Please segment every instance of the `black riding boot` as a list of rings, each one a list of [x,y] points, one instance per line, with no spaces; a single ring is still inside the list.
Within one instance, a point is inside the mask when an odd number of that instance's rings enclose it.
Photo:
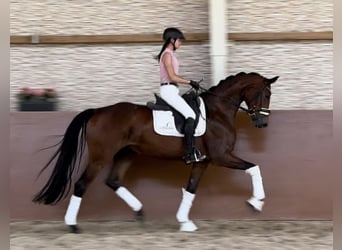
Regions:
[[[199,150],[195,148],[195,140],[194,136],[195,128],[195,120],[191,118],[187,118],[185,122],[184,129],[184,136],[186,147],[186,154],[184,158],[185,163],[188,164],[194,163],[196,162],[200,162],[207,158],[206,157],[206,156],[201,154]]]

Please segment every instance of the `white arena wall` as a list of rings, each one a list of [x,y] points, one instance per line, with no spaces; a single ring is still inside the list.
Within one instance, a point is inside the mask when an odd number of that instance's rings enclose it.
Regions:
[[[143,104],[153,98],[153,93],[158,91],[158,64],[152,57],[159,52],[161,44],[99,44],[95,45],[11,45],[11,61],[10,106],[12,111],[16,110],[16,94],[22,86],[38,87],[55,87],[60,96],[58,111],[78,111],[88,108],[109,105],[119,101],[130,101]],[[31,35],[37,33],[41,35],[67,35],[142,34],[161,33],[166,26],[175,26],[181,28],[185,33],[208,33],[208,1],[204,0],[193,1],[181,0],[171,2],[163,0],[151,1],[144,0],[124,1],[120,0],[114,1],[104,0],[76,1],[28,0],[22,1],[12,0],[10,8],[10,29],[11,35]],[[333,46],[332,41],[323,41],[274,41],[264,42],[256,41],[244,42],[228,41],[227,76],[242,71],[256,71],[270,78],[279,74],[280,78],[273,87],[271,109],[333,109]],[[296,1],[274,0],[267,1],[249,0],[227,0],[228,32],[280,32],[333,31],[333,0],[317,1],[300,0]],[[193,79],[198,79],[204,76],[206,87],[216,83],[211,83],[209,43],[185,43],[177,55],[182,63],[181,75]]]

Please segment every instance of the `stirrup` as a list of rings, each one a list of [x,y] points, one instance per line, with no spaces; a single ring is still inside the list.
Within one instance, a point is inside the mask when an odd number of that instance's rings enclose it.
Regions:
[[[199,150],[195,148],[194,150],[194,154],[198,162],[204,161],[207,157],[205,156],[207,155],[202,154]]]
[[[207,158],[206,155],[202,155],[199,150],[195,149],[193,152],[193,153],[186,154],[186,156],[184,158],[185,164],[189,165],[190,164],[204,161]]]

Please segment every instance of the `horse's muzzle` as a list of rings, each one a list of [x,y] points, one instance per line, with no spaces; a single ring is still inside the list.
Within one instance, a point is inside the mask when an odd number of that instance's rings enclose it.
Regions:
[[[268,126],[268,122],[266,121],[256,120],[252,120],[253,125],[257,128],[263,128]]]
[[[266,109],[262,109],[258,110],[254,110],[254,112],[250,112],[249,114],[252,120],[252,124],[257,128],[263,128],[268,126],[268,118],[270,114],[270,110]]]

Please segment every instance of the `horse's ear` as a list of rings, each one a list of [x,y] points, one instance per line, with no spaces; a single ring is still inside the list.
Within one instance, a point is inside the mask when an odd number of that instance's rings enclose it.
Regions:
[[[267,79],[268,84],[272,84],[273,83],[276,81],[278,81],[276,80],[280,77],[278,76],[274,77],[270,79]]]

